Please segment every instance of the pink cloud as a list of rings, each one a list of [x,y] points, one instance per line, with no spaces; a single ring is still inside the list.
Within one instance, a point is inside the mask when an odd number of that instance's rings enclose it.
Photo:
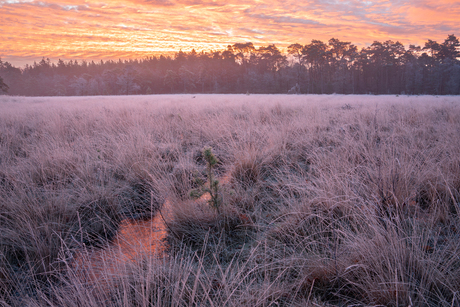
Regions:
[[[449,34],[460,34],[460,6],[457,1],[429,0],[417,1],[416,5],[411,1],[368,1],[354,0],[345,2],[317,0],[298,1],[290,0],[281,1],[233,0],[224,2],[215,0],[116,0],[105,3],[94,1],[59,0],[0,2],[0,38],[2,42],[0,53],[1,59],[17,62],[22,58],[60,57],[69,58],[77,55],[82,58],[112,58],[125,57],[138,58],[160,53],[193,49],[200,50],[223,49],[229,44],[250,40],[257,45],[275,43],[281,48],[295,42],[305,44],[314,39],[327,40],[334,37],[363,46],[377,40],[399,40],[404,43],[423,44],[428,38],[441,41]]]

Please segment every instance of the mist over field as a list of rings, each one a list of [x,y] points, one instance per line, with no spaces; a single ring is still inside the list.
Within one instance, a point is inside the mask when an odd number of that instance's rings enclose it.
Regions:
[[[184,111],[191,112],[210,107],[217,109],[221,107],[251,107],[270,108],[277,104],[286,107],[290,107],[294,104],[299,108],[317,108],[342,107],[347,104],[357,103],[360,107],[364,106],[376,109],[380,103],[384,107],[389,104],[394,105],[408,103],[408,106],[420,105],[424,108],[434,108],[447,102],[454,105],[460,101],[459,96],[411,95],[341,95],[337,94],[327,95],[295,95],[273,94],[178,94],[166,95],[100,96],[44,97],[0,96],[3,111],[10,108],[10,112],[29,112],[31,106],[40,105],[39,107],[80,108],[92,108],[105,108],[111,107],[125,109],[149,106],[153,111],[157,108],[169,107],[174,108],[179,107],[187,107]]]
[[[350,95],[184,95],[66,97],[30,97],[0,96],[0,306],[369,306],[459,306],[460,300],[460,96]]]

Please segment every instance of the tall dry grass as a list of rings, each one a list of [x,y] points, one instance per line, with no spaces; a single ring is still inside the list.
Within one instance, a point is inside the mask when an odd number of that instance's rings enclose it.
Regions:
[[[58,98],[34,98],[0,97],[0,299],[0,305],[11,306],[316,306],[340,305],[429,306],[460,306],[460,138],[460,97],[333,96],[197,95],[173,96]],[[108,248],[123,218],[145,219],[154,216],[166,199],[173,205],[168,218],[168,255],[140,254],[130,261],[114,263]],[[206,165],[200,152],[209,145],[220,161],[215,170],[217,177],[224,178],[220,189],[223,199],[222,212],[218,213],[203,202],[190,200],[189,191],[206,179]],[[107,251],[96,273],[91,270],[83,274],[75,264],[75,255],[96,253],[105,247]]]

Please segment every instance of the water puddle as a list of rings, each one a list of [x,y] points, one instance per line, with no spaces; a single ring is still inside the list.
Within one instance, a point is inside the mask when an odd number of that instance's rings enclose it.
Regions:
[[[159,259],[166,256],[167,242],[165,240],[168,234],[167,222],[173,218],[172,206],[171,201],[167,199],[161,209],[151,220],[125,220],[121,222],[119,229],[113,241],[105,248],[91,250],[85,249],[81,252],[75,255],[72,267],[77,277],[88,283],[102,284],[109,276],[118,276],[124,272],[127,263],[135,262],[142,257],[154,257]],[[221,186],[226,185],[229,181],[230,177],[227,175],[219,179]],[[196,202],[208,201],[210,197],[209,193],[204,193]]]
[[[170,219],[172,214],[171,210],[172,208],[171,203],[167,200],[160,211],[150,220],[125,220],[121,222],[119,229],[113,241],[107,247],[93,250],[84,249],[75,255],[72,267],[76,275],[86,283],[101,283],[109,277],[119,275],[125,270],[126,265],[131,262],[135,262],[142,257],[155,257],[160,258],[164,256],[167,246],[165,241],[167,234],[167,229],[164,219]]]

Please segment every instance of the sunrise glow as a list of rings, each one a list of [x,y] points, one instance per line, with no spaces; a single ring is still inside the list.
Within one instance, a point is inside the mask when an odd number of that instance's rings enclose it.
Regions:
[[[51,59],[98,59],[143,58],[154,55],[176,52],[180,50],[188,51],[193,48],[198,51],[219,50],[238,42],[252,42],[257,46],[274,43],[281,48],[293,43],[308,44],[313,38],[325,41],[333,37],[362,46],[368,45],[374,41],[397,40],[405,44],[422,44],[429,39],[442,42],[448,34],[460,35],[460,1],[437,0],[405,1],[337,1],[311,0],[303,1],[287,0],[283,1],[239,0],[220,1],[210,0],[121,0],[102,2],[95,1],[53,0],[38,1],[30,0],[0,0],[0,58],[20,66],[46,56]]]

